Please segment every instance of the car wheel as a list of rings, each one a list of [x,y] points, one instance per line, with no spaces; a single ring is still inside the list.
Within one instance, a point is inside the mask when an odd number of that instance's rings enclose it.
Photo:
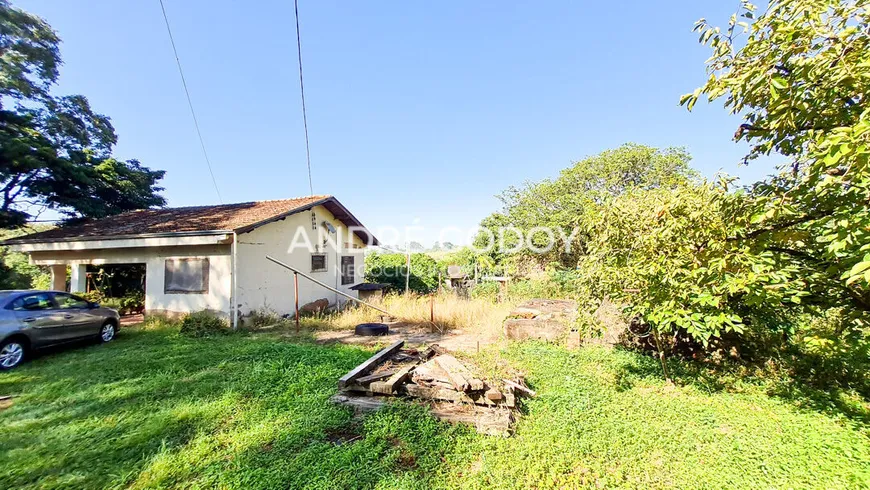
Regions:
[[[25,346],[21,341],[14,339],[8,340],[0,344],[0,369],[6,370],[11,369],[19,365],[23,361],[25,353]]]
[[[113,322],[107,322],[101,327],[100,334],[100,340],[104,343],[112,341],[114,339],[117,330]]]

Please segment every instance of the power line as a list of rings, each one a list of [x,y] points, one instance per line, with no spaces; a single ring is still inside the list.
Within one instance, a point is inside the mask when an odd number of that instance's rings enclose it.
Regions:
[[[299,23],[298,0],[294,0],[294,9],[296,29],[299,76],[301,98],[305,140],[307,165],[310,191],[311,195],[314,195],[313,190],[312,176],[311,169],[310,150],[305,99],[304,91],[303,70],[301,48],[301,40]]]
[[[216,192],[220,203],[223,203],[207,152],[192,102],[176,47],[163,1],[159,0],[163,16],[177,65],[184,90],[193,120],[204,157]]]

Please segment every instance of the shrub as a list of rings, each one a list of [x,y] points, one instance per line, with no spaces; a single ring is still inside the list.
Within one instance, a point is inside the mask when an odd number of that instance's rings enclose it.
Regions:
[[[118,310],[120,314],[141,313],[144,309],[144,304],[145,294],[141,291],[131,292],[122,297],[108,297],[101,291],[96,289],[85,293],[78,292],[73,293],[91,302],[100,304],[106,307]]]
[[[226,321],[217,317],[214,313],[207,311],[200,311],[188,315],[182,320],[180,330],[181,334],[193,337],[204,337],[229,333],[228,325]]]
[[[120,314],[123,314],[122,309],[121,302],[121,298],[106,298],[98,303],[102,306],[113,309],[118,310]]]
[[[391,285],[394,291],[404,291],[407,259],[406,254],[392,253],[384,254],[374,253],[367,256],[365,260],[366,270],[365,277],[366,281],[382,283]],[[439,268],[435,260],[427,254],[419,253],[412,253],[411,258],[411,271],[409,279],[409,287],[411,291],[422,294],[428,293],[437,289],[438,285]]]
[[[96,289],[88,292],[76,292],[72,293],[85,299],[88,301],[95,303],[102,303],[106,298],[104,294],[100,291]]]
[[[496,282],[492,281],[486,281],[474,285],[470,290],[471,297],[475,299],[487,299],[493,301],[497,299],[500,285]]]
[[[132,313],[141,313],[144,309],[144,304],[145,296],[143,291],[135,291],[127,294],[121,298],[119,302],[120,310],[127,314]]]
[[[242,326],[248,330],[255,330],[264,328],[277,326],[282,327],[286,326],[288,319],[280,315],[276,312],[268,308],[262,308],[251,312],[242,318]]]

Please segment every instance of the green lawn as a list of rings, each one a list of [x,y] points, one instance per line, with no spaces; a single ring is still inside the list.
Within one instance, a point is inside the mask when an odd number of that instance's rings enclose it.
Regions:
[[[444,425],[414,406],[395,405],[355,423],[347,410],[330,405],[336,379],[371,354],[361,349],[279,341],[264,335],[238,335],[208,339],[188,339],[168,330],[146,331],[128,328],[113,344],[88,346],[46,355],[0,376],[0,394],[20,394],[12,406],[0,412],[0,488],[188,487],[193,488],[537,488],[611,487],[639,488],[860,488],[870,486],[870,432],[864,414],[792,395],[788,398],[772,395],[764,384],[731,379],[726,382],[675,364],[680,387],[663,384],[653,359],[627,352],[588,348],[573,353],[542,344],[520,344],[481,353],[479,363],[490,367],[501,359],[526,372],[539,397],[526,401],[516,435],[508,439],[479,436],[467,428]]]

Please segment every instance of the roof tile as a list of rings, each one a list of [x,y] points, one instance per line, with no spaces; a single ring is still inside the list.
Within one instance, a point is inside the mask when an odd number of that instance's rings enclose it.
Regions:
[[[308,197],[205,206],[148,209],[132,211],[101,219],[88,221],[74,225],[61,227],[17,238],[8,242],[25,241],[47,241],[108,236],[120,236],[159,233],[188,232],[223,230],[231,231],[247,227],[333,197],[326,195],[317,195]]]

